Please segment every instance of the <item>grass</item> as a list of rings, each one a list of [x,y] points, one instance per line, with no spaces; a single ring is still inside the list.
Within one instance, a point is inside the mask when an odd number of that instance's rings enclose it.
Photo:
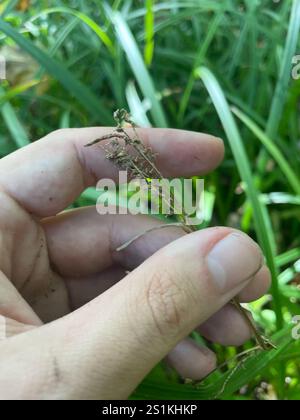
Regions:
[[[16,9],[17,1],[7,0],[0,4],[0,47],[10,51],[15,47],[20,55],[26,53],[27,72],[19,63],[10,81],[1,83],[0,98],[0,157],[59,127],[73,127],[111,124],[112,111],[118,108],[128,108],[139,125],[181,128],[211,133],[224,138],[226,146],[226,156],[221,168],[206,178],[206,192],[210,206],[204,225],[227,225],[241,228],[261,243],[272,273],[273,282],[271,294],[250,305],[256,321],[267,334],[273,336],[279,348],[269,353],[252,352],[242,364],[232,361],[227,368],[214,373],[198,386],[183,385],[175,374],[169,375],[162,365],[157,366],[134,394],[132,398],[238,399],[271,398],[300,399],[299,361],[300,343],[291,339],[291,317],[300,314],[299,274],[300,268],[300,167],[299,144],[300,133],[299,114],[300,80],[291,79],[292,56],[299,54],[300,0],[288,0],[276,3],[266,0],[188,1],[120,0],[112,2],[72,0],[73,10],[67,1],[32,1],[31,6],[22,12]],[[251,348],[252,343],[247,343],[243,349],[228,348],[212,345],[218,356],[220,364]],[[77,200],[75,206],[91,205],[97,196],[91,188]],[[269,385],[264,389],[259,385],[263,382]]]
[[[253,220],[257,238],[262,248],[272,275],[272,288],[273,306],[277,321],[277,326],[279,329],[283,327],[282,310],[277,281],[278,274],[275,262],[275,251],[273,245],[274,234],[269,229],[270,224],[268,212],[259,197],[259,193],[257,189],[252,175],[249,161],[239,132],[225,97],[219,84],[211,72],[206,67],[200,67],[194,72],[202,79],[205,86],[209,93],[223,126],[231,148],[241,179],[244,183],[245,187],[245,191],[253,212]]]

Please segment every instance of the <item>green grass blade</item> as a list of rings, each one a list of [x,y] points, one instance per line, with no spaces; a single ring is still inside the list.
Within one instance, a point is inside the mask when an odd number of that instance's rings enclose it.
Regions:
[[[146,67],[136,42],[127,24],[120,12],[114,12],[110,9],[106,8],[108,15],[112,22],[115,28],[119,41],[123,48],[129,63],[141,90],[146,98],[151,102],[151,109],[150,111],[155,124],[158,127],[166,127],[168,126],[166,118],[154,87],[153,81]]]
[[[283,192],[270,192],[272,193],[265,194],[261,194],[260,198],[264,203],[269,205],[272,204],[288,204],[300,206],[300,196],[298,195],[293,195]]]
[[[172,400],[186,400],[190,399],[199,400],[204,400],[223,399],[231,396],[242,387],[258,376],[269,366],[274,363],[287,352],[288,352],[294,341],[291,337],[291,333],[290,328],[279,331],[272,339],[279,349],[267,352],[260,351],[248,356],[234,368],[223,374],[216,376],[212,374],[202,383],[196,386],[190,385],[183,385],[167,382],[166,377],[161,374],[159,378],[155,373],[149,376],[138,388],[132,396],[132,399],[147,399],[145,400],[157,399],[158,394],[160,399],[165,400],[169,399]]]
[[[19,147],[23,147],[30,143],[27,133],[25,129],[19,120],[13,108],[7,100],[2,106],[0,104],[0,112],[5,124],[13,139],[16,146]],[[0,99],[1,101],[1,96],[5,91],[0,87]]]
[[[20,148],[25,146],[30,143],[27,133],[25,129],[22,125],[17,116],[12,106],[7,102],[6,104],[1,107],[1,111],[0,111],[8,129],[17,147]]]
[[[203,61],[210,45],[223,18],[223,14],[218,14],[213,21],[205,38],[203,43],[200,47],[197,53],[194,65],[185,89],[180,102],[179,109],[179,114],[178,119],[181,125],[182,121],[188,105],[193,88],[194,84],[196,78],[194,72],[196,68],[203,64]]]
[[[270,111],[266,132],[269,137],[275,139],[277,134],[288,92],[288,86],[291,79],[292,60],[296,52],[299,39],[300,21],[300,0],[294,0],[290,19],[289,28],[284,51],[282,58],[282,64]]]
[[[102,124],[106,123],[110,123],[112,119],[110,114],[100,100],[67,69],[60,63],[56,61],[47,54],[38,48],[30,41],[18,33],[14,28],[0,18],[0,29],[13,40],[25,51],[29,54],[56,79],[74,96],[75,96],[85,109],[98,120],[101,120]]]
[[[138,95],[138,93],[134,84],[131,80],[127,85],[126,90],[126,96],[127,102],[129,106],[130,113],[133,119],[133,120],[138,126],[143,127],[151,127],[151,124],[147,116],[145,106],[141,101]]]
[[[292,9],[290,15],[289,25],[284,50],[282,56],[280,57],[281,65],[278,79],[273,97],[266,129],[266,133],[269,138],[276,140],[277,136],[288,94],[288,87],[291,80],[292,60],[297,50],[300,26],[300,0],[293,0]],[[264,149],[259,153],[258,164],[258,172],[263,175],[267,161],[266,151]],[[282,9],[285,7],[290,8],[289,4],[287,2],[282,5]]]
[[[71,20],[66,24],[58,34],[54,44],[50,49],[48,54],[52,57],[54,57],[56,53],[64,42],[68,36],[77,25],[78,25],[79,21],[76,17]],[[36,76],[37,79],[41,79],[45,71],[46,70],[42,68],[41,67]]]
[[[249,162],[241,137],[225,96],[218,82],[212,73],[206,67],[200,67],[196,72],[203,82],[211,98],[216,109],[230,144],[232,152],[242,180],[246,187],[246,192],[253,209],[253,213],[257,237],[260,244],[263,250],[272,275],[272,291],[274,308],[277,318],[277,325],[278,329],[282,328],[283,322],[280,296],[277,281],[278,273],[275,261],[274,248],[274,239],[271,235],[272,229],[270,229],[270,224],[266,208],[260,200],[258,191],[253,178]]]
[[[300,248],[295,248],[290,250],[285,252],[286,253],[281,254],[276,257],[276,263],[278,267],[281,267],[292,263],[299,259],[300,259]]]
[[[270,138],[262,131],[258,125],[254,122],[245,114],[236,108],[232,106],[232,111],[248,128],[261,142],[269,153],[277,163],[296,195],[300,195],[300,183],[297,176],[280,150]]]
[[[48,14],[55,13],[70,14],[76,17],[86,24],[86,25],[90,27],[91,29],[99,38],[107,48],[112,55],[116,54],[115,53],[115,49],[112,41],[105,31],[98,25],[95,21],[85,14],[79,11],[65,7],[55,7],[53,8],[46,9],[42,11],[42,12],[30,19],[30,21],[34,21],[41,16]]]
[[[272,351],[263,352],[259,352],[255,355],[238,364],[236,369],[232,369],[226,376],[226,378],[222,378],[213,384],[213,388],[219,387],[219,391],[214,395],[214,399],[224,398],[228,398],[252,380],[258,375],[262,373],[264,369],[272,363],[274,365],[280,356],[290,348],[294,341],[291,335],[290,328],[285,332],[285,336],[278,340],[274,340],[278,348]]]
[[[62,129],[66,128],[70,128],[70,110],[65,110],[62,114],[60,120],[59,128],[63,128]]]
[[[2,106],[5,102],[9,101],[16,96],[24,92],[37,85],[41,81],[37,80],[31,80],[29,81],[24,83],[16,86],[4,92],[2,96],[0,96],[0,106]]]
[[[145,63],[149,68],[152,62],[154,51],[154,19],[153,4],[153,0],[146,0],[146,5],[145,26],[145,40],[144,57]]]
[[[4,18],[7,14],[11,12],[17,4],[18,2],[18,0],[8,0],[10,1],[2,2],[4,3],[0,5],[0,13],[2,18]]]

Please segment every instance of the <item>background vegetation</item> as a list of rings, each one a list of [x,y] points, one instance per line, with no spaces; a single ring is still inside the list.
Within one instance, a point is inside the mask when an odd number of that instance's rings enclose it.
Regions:
[[[138,125],[167,126],[211,133],[224,138],[226,143],[226,158],[220,169],[206,179],[206,197],[208,206],[204,226],[221,224],[240,228],[259,241],[263,248],[272,272],[273,282],[271,293],[251,306],[257,323],[278,344],[278,349],[270,352],[250,352],[241,363],[234,356],[252,348],[254,343],[248,343],[243,349],[225,348],[212,345],[221,363],[232,360],[200,384],[182,384],[176,374],[159,365],[134,394],[133,398],[242,399],[300,399],[300,342],[291,339],[292,317],[300,314],[300,204],[299,109],[300,81],[292,78],[292,58],[299,53],[300,1],[244,0],[187,0],[183,1],[127,0],[104,1],[100,0],[19,0],[7,0],[0,3],[0,52],[8,59],[7,80],[0,84],[0,153],[1,157],[60,127],[75,127],[112,124],[112,110],[123,107],[129,109]],[[88,189],[73,206],[91,205],[96,197],[93,189]]]

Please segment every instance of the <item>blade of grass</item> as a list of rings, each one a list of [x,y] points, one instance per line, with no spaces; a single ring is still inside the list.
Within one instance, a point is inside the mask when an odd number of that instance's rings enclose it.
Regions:
[[[155,13],[162,11],[169,11],[178,13],[179,9],[191,8],[195,10],[209,11],[209,12],[220,9],[220,1],[215,2],[211,0],[206,1],[204,0],[198,1],[200,0],[190,1],[186,0],[182,2],[175,2],[177,1],[172,2],[170,1],[157,3],[153,8]],[[145,15],[146,11],[144,7],[140,9],[134,10],[128,16],[129,20],[133,20]]]
[[[275,261],[274,239],[266,207],[259,199],[259,193],[257,189],[252,175],[249,161],[239,132],[229,107],[228,103],[220,86],[214,75],[206,67],[201,67],[197,69],[196,73],[202,80],[206,88],[215,107],[229,141],[241,178],[245,185],[248,199],[252,206],[257,237],[265,255],[272,277],[272,290],[274,310],[277,317],[277,328],[281,329],[283,325],[283,319],[280,296],[277,282],[278,272]]]
[[[154,51],[154,23],[153,0],[146,0],[146,7],[145,24],[144,22],[145,30],[145,40],[144,57],[145,63],[149,68],[152,62]]]
[[[222,378],[213,385],[215,388],[219,381],[219,391],[215,394],[214,399],[221,398],[228,398],[245,385],[247,384],[258,375],[262,373],[264,369],[272,363],[273,367],[277,359],[286,351],[287,351],[294,342],[294,341],[291,335],[290,327],[288,330],[284,330],[286,335],[278,340],[274,339],[274,341],[278,347],[277,349],[269,352],[260,352],[253,356],[247,358],[238,365],[236,369],[232,369],[226,376],[226,379]]]
[[[156,126],[159,127],[167,127],[167,121],[161,104],[157,97],[157,94],[154,87],[153,81],[146,67],[136,42],[130,30],[121,13],[112,11],[109,7],[106,7],[107,13],[113,24],[117,34],[119,41],[123,48],[129,63],[141,90],[146,98],[151,102],[151,114]]]
[[[245,47],[245,44],[249,36],[250,20],[250,18],[252,13],[251,11],[245,16],[247,16],[242,28],[240,28],[238,39],[236,43],[235,47],[232,53],[232,58],[228,72],[228,76],[231,80],[234,75],[236,70],[239,66],[241,61],[241,55]]]
[[[7,14],[11,12],[17,4],[18,2],[18,0],[12,0],[4,2],[4,4],[0,5],[0,7],[1,17],[4,18]]]
[[[300,183],[297,176],[280,150],[272,140],[262,131],[258,125],[254,122],[245,114],[241,111],[236,108],[237,107],[232,107],[231,110],[249,129],[262,143],[281,169],[286,178],[296,195],[300,195]]]
[[[194,72],[196,68],[202,64],[209,47],[223,18],[223,14],[221,13],[216,16],[213,21],[205,38],[203,43],[200,47],[197,53],[194,65],[185,89],[180,102],[178,119],[181,126],[181,124],[188,105],[193,88],[196,78]]]
[[[291,79],[292,59],[296,53],[299,39],[300,23],[300,0],[294,0],[292,8],[289,26],[284,52],[282,58],[282,63],[272,103],[266,131],[268,137],[275,139],[277,134],[288,92],[288,85]]]
[[[288,86],[291,79],[292,60],[296,52],[298,43],[300,27],[300,0],[294,0],[293,3],[290,18],[289,27],[284,50],[281,61],[281,66],[277,83],[275,90],[267,123],[266,134],[270,139],[276,139],[283,111],[288,93]],[[264,172],[267,157],[265,151],[262,151],[259,156],[258,163],[258,168],[260,173]]]
[[[70,110],[65,110],[62,114],[60,120],[60,122],[59,127],[64,129],[65,128],[70,128]]]
[[[54,44],[49,51],[49,56],[54,57],[56,53],[68,36],[77,25],[78,25],[79,21],[77,18],[74,18],[67,23],[58,34]],[[42,77],[46,69],[40,68],[36,76],[37,79],[43,78]]]
[[[133,82],[131,81],[127,84],[126,91],[126,97],[129,107],[130,113],[132,117],[134,122],[139,126],[144,127],[151,127],[151,124],[146,114],[145,106],[141,101],[139,97],[135,86]]]
[[[167,30],[170,29],[179,24],[185,20],[191,20],[197,16],[197,15],[201,15],[201,9],[188,9],[186,10],[181,11],[183,12],[170,13],[170,16],[166,19],[160,21],[160,20],[154,25],[153,32],[154,35],[162,33]],[[139,41],[143,41],[147,38],[146,37],[145,31],[141,31],[136,35],[136,39]],[[129,17],[128,20],[130,20]]]
[[[112,5],[111,7],[113,11],[120,11],[121,7],[124,2],[123,0],[115,0]],[[105,27],[107,32],[109,31],[112,24],[112,23],[108,16],[106,14],[105,23]],[[105,15],[104,7],[105,6],[101,5],[102,11]],[[126,8],[126,4],[125,2],[125,6]]]
[[[271,192],[273,193],[265,194],[261,194],[260,198],[264,203],[269,205],[272,204],[288,204],[300,206],[300,197],[299,195],[297,196],[285,193],[286,192]]]
[[[276,263],[278,267],[281,267],[289,264],[294,262],[299,259],[300,259],[300,248],[295,248],[293,249],[288,251],[284,253],[277,256],[276,259]]]
[[[168,382],[161,374],[159,378],[150,375],[138,388],[130,399],[137,399],[156,400],[159,394],[159,399],[166,400],[190,400],[207,400],[227,398],[261,374],[268,366],[272,365],[289,350],[294,341],[291,337],[291,333],[290,328],[279,331],[272,339],[279,349],[268,352],[261,351],[248,356],[241,361],[236,367],[221,375],[217,372],[212,374],[202,383],[195,385],[172,383]]]
[[[83,84],[77,79],[74,76],[71,72],[60,63],[53,59],[49,55],[38,48],[30,41],[21,35],[10,25],[0,18],[0,29],[13,40],[25,51],[29,54],[56,79],[77,99],[88,112],[98,120],[101,119],[102,124],[108,124],[112,122],[111,114],[107,110],[105,105]]]
[[[79,19],[91,28],[91,29],[99,38],[107,48],[112,55],[116,54],[115,53],[115,49],[112,41],[107,34],[95,21],[85,14],[79,11],[65,7],[55,7],[53,8],[45,9],[40,13],[31,18],[30,21],[32,22],[42,16],[44,16],[47,14],[58,13],[67,14],[71,14]]]
[[[40,83],[40,80],[31,80],[29,81],[24,83],[16,86],[4,92],[3,90],[3,94],[0,98],[0,106],[2,106],[5,102],[9,101],[16,96],[26,91]]]
[[[0,106],[0,112],[6,125],[8,130],[13,138],[15,145],[19,148],[23,147],[30,143],[27,133],[25,129],[19,120],[13,108],[9,102],[3,104],[5,105]],[[0,96],[4,92],[2,88],[0,88]]]

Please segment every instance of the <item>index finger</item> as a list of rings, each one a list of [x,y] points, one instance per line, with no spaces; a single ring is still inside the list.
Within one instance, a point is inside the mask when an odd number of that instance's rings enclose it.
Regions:
[[[56,131],[42,139],[2,159],[0,163],[0,187],[24,207],[28,211],[39,217],[45,217],[54,215],[62,211],[70,204],[88,187],[96,184],[98,180],[104,177],[117,180],[118,170],[114,165],[105,158],[105,153],[102,147],[97,146],[85,148],[84,145],[97,138],[110,133],[113,129],[101,127],[92,127],[77,129],[65,129]],[[186,131],[171,129],[138,129],[138,133],[142,141],[151,147],[157,158],[156,164],[165,177],[188,176],[203,174],[215,168],[223,158],[223,142],[219,139],[209,135]]]

